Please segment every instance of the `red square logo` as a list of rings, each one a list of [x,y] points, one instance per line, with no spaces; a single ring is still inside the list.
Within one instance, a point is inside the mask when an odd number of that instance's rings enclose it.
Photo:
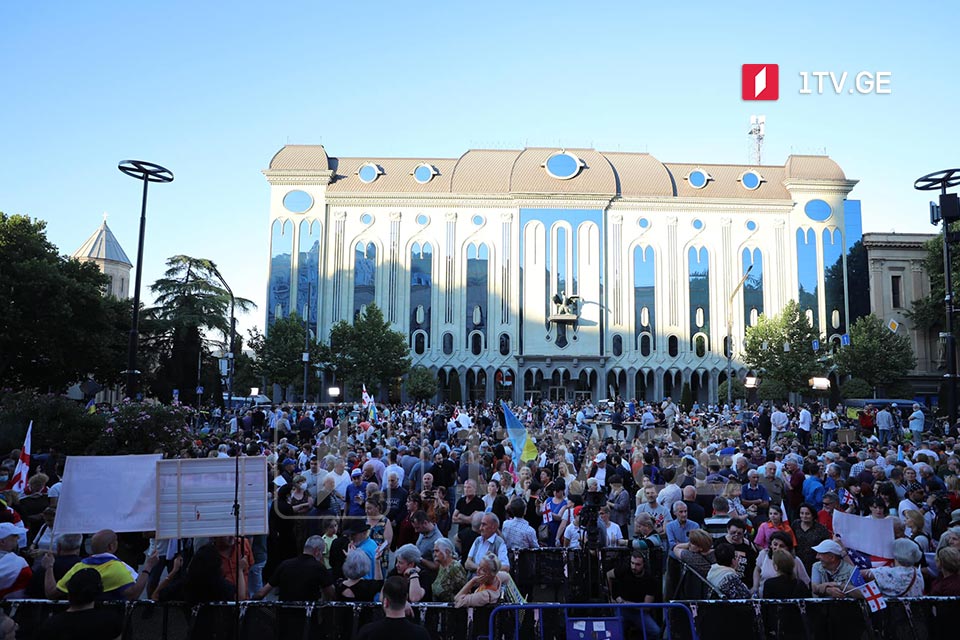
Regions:
[[[756,100],[778,100],[779,94],[779,68],[777,64],[743,64],[742,69],[742,99],[751,101]]]

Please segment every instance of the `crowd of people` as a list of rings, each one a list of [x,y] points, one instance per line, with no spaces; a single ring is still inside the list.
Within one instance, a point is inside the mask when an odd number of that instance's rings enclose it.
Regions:
[[[660,602],[674,597],[663,567],[673,558],[701,578],[718,598],[857,597],[849,581],[854,565],[833,530],[833,512],[892,521],[894,564],[862,572],[888,596],[960,595],[960,449],[954,436],[931,433],[918,406],[901,416],[896,407],[867,408],[851,425],[840,411],[814,406],[680,407],[668,397],[663,402],[539,403],[511,407],[537,448],[534,456],[506,431],[502,405],[487,404],[313,407],[265,406],[218,414],[180,457],[265,456],[268,467],[269,534],[247,537],[157,541],[151,534],[53,535],[64,461],[54,454],[36,456],[23,494],[8,491],[0,515],[0,597],[69,599],[73,624],[53,623],[66,630],[87,624],[110,630],[114,622],[83,613],[94,599],[149,599],[197,603],[238,599],[245,600],[382,602],[387,616],[370,638],[398,632],[407,603],[441,602],[464,608],[530,599],[518,586],[532,581],[510,569],[513,550],[558,547],[570,549],[628,548],[630,562],[603,575],[604,594],[614,602]],[[656,637],[660,630],[651,615],[627,616]],[[0,483],[10,481],[19,451],[0,464]],[[853,434],[840,443],[836,431],[850,425]]]

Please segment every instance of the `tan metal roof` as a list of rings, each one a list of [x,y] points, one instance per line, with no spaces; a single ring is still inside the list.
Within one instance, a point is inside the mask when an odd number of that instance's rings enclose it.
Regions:
[[[798,155],[790,155],[787,160],[785,166],[786,178],[796,179],[841,180],[846,180],[845,174],[836,162],[826,156]]]
[[[457,160],[445,158],[332,158],[329,163],[334,172],[333,180],[326,190],[331,193],[352,192],[377,193],[398,193],[403,192],[426,193],[449,193],[451,176]],[[356,173],[362,166],[369,163],[377,165],[382,172],[375,180],[365,184]],[[431,165],[438,172],[428,183],[419,183],[413,176],[414,170],[421,164]]]
[[[522,151],[516,150],[468,150],[459,160],[454,170],[451,188],[452,192],[465,194],[508,193],[510,189],[510,180],[514,165]]]
[[[620,195],[624,197],[652,196],[671,196],[675,195],[672,177],[665,165],[649,154],[643,153],[602,152],[604,157],[611,163],[618,178],[618,188]]]
[[[601,152],[591,149],[565,149],[582,160],[584,166],[575,177],[565,180],[550,177],[543,165],[551,155],[564,150],[555,148],[529,148],[521,150],[469,150],[459,158],[330,158],[322,145],[286,145],[272,158],[269,171],[320,172],[332,171],[333,177],[326,191],[343,194],[384,193],[523,194],[574,194],[607,197],[663,197],[790,200],[791,196],[784,186],[784,181],[799,180],[845,181],[846,177],[836,162],[826,156],[789,156],[784,165],[763,166],[679,163],[663,163],[647,153]],[[413,178],[413,171],[421,162],[435,167],[437,173],[431,181],[422,185]],[[376,164],[383,171],[374,182],[363,183],[356,172],[366,163]],[[686,179],[691,170],[700,168],[712,177],[704,188],[694,189]],[[745,189],[738,178],[747,170],[757,171],[764,179],[756,190]]]
[[[594,194],[611,197],[617,196],[617,180],[610,162],[595,149],[564,149],[577,157],[585,164],[575,177],[568,179],[557,179],[549,175],[543,166],[547,159],[559,150],[554,148],[527,148],[518,157],[514,165],[511,177],[510,191],[514,193],[531,193]]]
[[[270,170],[309,170],[326,171],[329,167],[328,157],[322,145],[286,145],[278,151],[272,159],[270,165]]]
[[[753,167],[746,165],[702,165],[682,163],[666,163],[665,166],[672,175],[676,184],[677,196],[688,198],[702,197],[727,199],[734,198],[767,199],[792,199],[783,184],[784,176],[784,167],[772,166]],[[757,190],[746,189],[739,180],[742,174],[750,169],[759,173],[763,180]],[[690,185],[687,176],[696,169],[706,172],[711,178],[703,188],[697,189]]]

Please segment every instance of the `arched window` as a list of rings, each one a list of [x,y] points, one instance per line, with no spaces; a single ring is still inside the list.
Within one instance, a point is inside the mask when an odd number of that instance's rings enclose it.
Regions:
[[[449,332],[443,333],[442,342],[442,350],[445,355],[451,355],[453,352],[454,341],[453,340],[453,334]]]
[[[506,356],[510,354],[511,348],[511,342],[510,337],[507,333],[502,333],[499,338],[499,351],[501,355]]]
[[[618,357],[622,355],[623,351],[623,343],[622,336],[616,334],[613,338],[613,355]]]
[[[426,335],[422,332],[416,332],[414,339],[414,352],[418,355],[422,355],[426,350]]]
[[[652,349],[652,340],[650,334],[645,333],[640,336],[640,352],[643,357],[649,357],[651,353]]]
[[[361,241],[355,247],[354,292],[354,316],[373,303],[375,299],[376,253],[376,247],[373,242],[365,243]]]
[[[677,357],[679,350],[679,342],[677,336],[671,334],[668,339],[668,352],[671,357]]]
[[[429,335],[431,328],[431,300],[432,278],[432,257],[430,244],[416,242],[411,246],[410,263],[410,307],[411,312],[410,325],[411,334],[418,330],[422,330]]]
[[[652,334],[655,330],[655,300],[656,288],[655,253],[652,247],[644,247],[636,246],[633,253],[634,266],[633,279],[634,303],[634,328],[635,336],[639,336],[646,331]]]
[[[466,313],[465,332],[468,336],[471,332],[480,331],[482,341],[486,342],[487,334],[486,320],[488,316],[488,283],[489,251],[486,245],[482,243],[478,245],[471,243],[467,248],[466,281]]]
[[[694,350],[697,357],[703,357],[706,355],[707,347],[707,342],[706,338],[703,334],[699,334],[694,337]]]
[[[478,332],[474,332],[471,336],[470,340],[471,350],[472,355],[481,355],[483,348],[483,336]]]

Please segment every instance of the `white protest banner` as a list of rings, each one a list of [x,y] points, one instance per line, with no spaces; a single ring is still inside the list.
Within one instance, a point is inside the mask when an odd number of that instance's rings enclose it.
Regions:
[[[160,454],[115,456],[70,456],[66,459],[62,490],[58,503],[54,528],[56,534],[79,534],[94,533],[103,529],[111,529],[116,532],[130,532],[153,531],[156,526],[156,513],[154,504],[156,492],[156,464],[161,458]]]
[[[855,550],[878,559],[892,559],[894,535],[892,518],[877,519],[870,517],[861,517],[834,510],[833,515],[833,525],[834,533],[839,536],[842,544],[845,548]]]
[[[236,458],[166,459],[156,463],[156,530],[158,539],[233,535],[237,529],[233,509],[236,492]],[[258,535],[268,533],[267,515],[268,511],[267,469],[265,456],[239,458],[239,479],[240,535]]]

